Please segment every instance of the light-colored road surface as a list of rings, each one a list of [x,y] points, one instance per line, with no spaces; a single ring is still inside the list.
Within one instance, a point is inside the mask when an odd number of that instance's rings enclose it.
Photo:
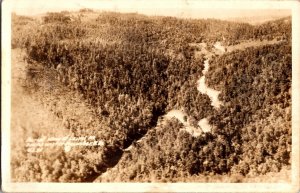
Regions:
[[[197,82],[197,89],[200,93],[208,95],[211,100],[211,104],[214,108],[219,109],[222,104],[218,97],[220,93],[221,92],[214,89],[208,87],[205,81],[206,75],[209,69],[209,60],[214,53],[207,50],[205,51],[209,54],[205,55],[205,58],[207,58],[204,62],[204,69],[202,72],[203,74]],[[224,53],[225,51],[225,47],[222,46],[220,42],[216,42],[214,45],[215,49],[219,51],[218,52]],[[204,49],[206,49],[205,46]]]

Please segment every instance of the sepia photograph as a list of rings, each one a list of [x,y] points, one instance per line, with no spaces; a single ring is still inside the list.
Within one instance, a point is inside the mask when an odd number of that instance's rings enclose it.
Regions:
[[[299,100],[299,52],[299,35],[300,3],[296,1],[222,1],[180,0],[168,1],[124,0],[72,0],[68,1],[4,0],[2,4],[1,35],[2,46],[1,51],[1,92],[1,161],[2,191],[7,192],[227,192],[299,192]]]

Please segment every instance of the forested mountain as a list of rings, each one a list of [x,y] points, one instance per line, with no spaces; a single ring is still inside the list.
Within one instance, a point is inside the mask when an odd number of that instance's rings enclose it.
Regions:
[[[12,16],[12,49],[25,51],[26,78],[22,81],[24,94],[32,97],[48,108],[63,124],[63,129],[68,131],[68,135],[75,137],[92,136],[105,142],[103,146],[75,147],[66,152],[62,147],[48,148],[41,152],[28,152],[25,147],[18,147],[12,157],[12,176],[15,181],[85,182],[94,180],[101,181],[184,181],[197,181],[197,176],[240,174],[244,176],[257,176],[279,171],[290,166],[291,140],[291,76],[292,72],[291,39],[291,17],[256,25],[209,19],[182,19],[170,17],[152,17],[136,14],[124,14],[108,12],[97,13],[90,10],[83,10],[76,12],[48,13],[41,17]],[[70,101],[78,101],[90,109],[90,120],[73,116],[68,109]],[[38,139],[45,135],[46,131],[33,131],[26,127],[21,146],[25,144],[28,137]],[[174,109],[182,111],[184,115],[184,123],[176,117],[167,120],[165,115]],[[205,77],[205,83],[209,88],[203,93],[196,89],[200,77]],[[215,90],[221,106],[216,108],[212,103],[212,98],[208,93]],[[205,132],[200,120],[208,120],[211,130]],[[189,128],[202,130],[202,134],[196,136],[186,131]],[[204,62],[209,62],[209,68],[205,70]],[[228,52],[229,46],[237,46]]]

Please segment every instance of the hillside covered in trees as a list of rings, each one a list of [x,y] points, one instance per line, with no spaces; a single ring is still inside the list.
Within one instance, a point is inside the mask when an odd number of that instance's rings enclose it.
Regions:
[[[48,13],[38,17],[29,17],[12,14],[12,37],[13,77],[16,69],[22,68],[25,74],[16,81],[21,88],[11,94],[16,98],[21,95],[31,98],[57,121],[57,128],[45,125],[39,129],[21,123],[12,125],[12,138],[16,132],[20,136],[18,141],[12,140],[12,179],[17,182],[120,182],[126,181],[145,182],[214,181],[214,176],[241,176],[245,179],[289,171],[291,163],[291,80],[292,72],[291,39],[291,17],[255,25],[210,19],[182,19],[170,17],[152,17],[136,14],[124,14],[109,12],[95,12],[91,10],[82,10],[77,12]],[[66,136],[75,138],[90,136],[104,144],[96,146],[76,146],[69,149],[65,146],[46,147],[41,151],[28,151],[28,140]],[[197,90],[201,76],[207,87],[205,91]],[[169,112],[176,112],[180,115],[167,116]],[[220,105],[215,107],[213,100],[218,100]]]

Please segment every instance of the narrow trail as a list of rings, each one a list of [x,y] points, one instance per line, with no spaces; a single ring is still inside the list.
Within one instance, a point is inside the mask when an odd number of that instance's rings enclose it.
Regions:
[[[197,82],[197,89],[200,93],[208,95],[211,101],[211,105],[216,109],[220,109],[220,108],[223,104],[219,99],[219,97],[220,91],[218,91],[214,89],[208,87],[205,81],[206,79],[206,75],[209,69],[209,61],[211,58],[213,56],[217,54],[221,54],[225,53],[226,49],[221,44],[221,42],[216,42],[214,45],[215,50],[211,51],[207,50],[205,46],[204,48],[206,53],[208,53],[205,56],[206,60],[204,62],[204,68],[202,72],[203,75],[201,76]],[[212,130],[212,126],[209,124],[209,120],[206,118],[204,118],[198,121],[198,125],[202,130],[204,132],[209,132]]]
[[[203,74],[197,82],[197,88],[200,93],[208,95],[211,101],[211,105],[215,108],[218,109],[221,107],[222,103],[218,98],[220,91],[218,91],[214,89],[208,87],[205,81],[207,72],[208,72],[209,68],[209,60],[210,60],[212,56],[216,54],[216,52],[220,52],[221,54],[225,53],[225,49],[221,44],[220,42],[216,42],[214,45],[214,47],[216,50],[217,51],[213,52],[207,50],[205,51],[209,54],[205,55],[206,60],[204,62],[204,69],[202,72]],[[205,47],[204,49],[206,49]]]
[[[197,82],[197,90],[201,93],[209,96],[210,100],[211,100],[211,104],[215,109],[219,109],[221,107],[222,103],[219,99],[218,97],[220,93],[221,92],[208,87],[205,81],[206,75],[209,69],[209,61],[211,57],[218,53],[218,54],[222,54],[225,52],[225,48],[222,46],[220,42],[216,42],[214,45],[214,50],[212,51],[205,49],[207,48],[207,44],[206,43],[202,43],[201,45],[203,49],[202,52],[207,54],[205,54],[205,56],[206,60],[204,62],[204,68],[202,72],[203,75],[201,76]],[[189,116],[182,110],[178,110],[174,109],[165,114],[163,119],[168,119],[175,118],[184,125],[184,128],[180,130],[185,131],[191,134],[192,136],[197,137],[201,135],[202,133],[211,132],[212,127],[209,123],[208,119],[204,118],[198,121],[198,127],[192,126],[189,122]]]

